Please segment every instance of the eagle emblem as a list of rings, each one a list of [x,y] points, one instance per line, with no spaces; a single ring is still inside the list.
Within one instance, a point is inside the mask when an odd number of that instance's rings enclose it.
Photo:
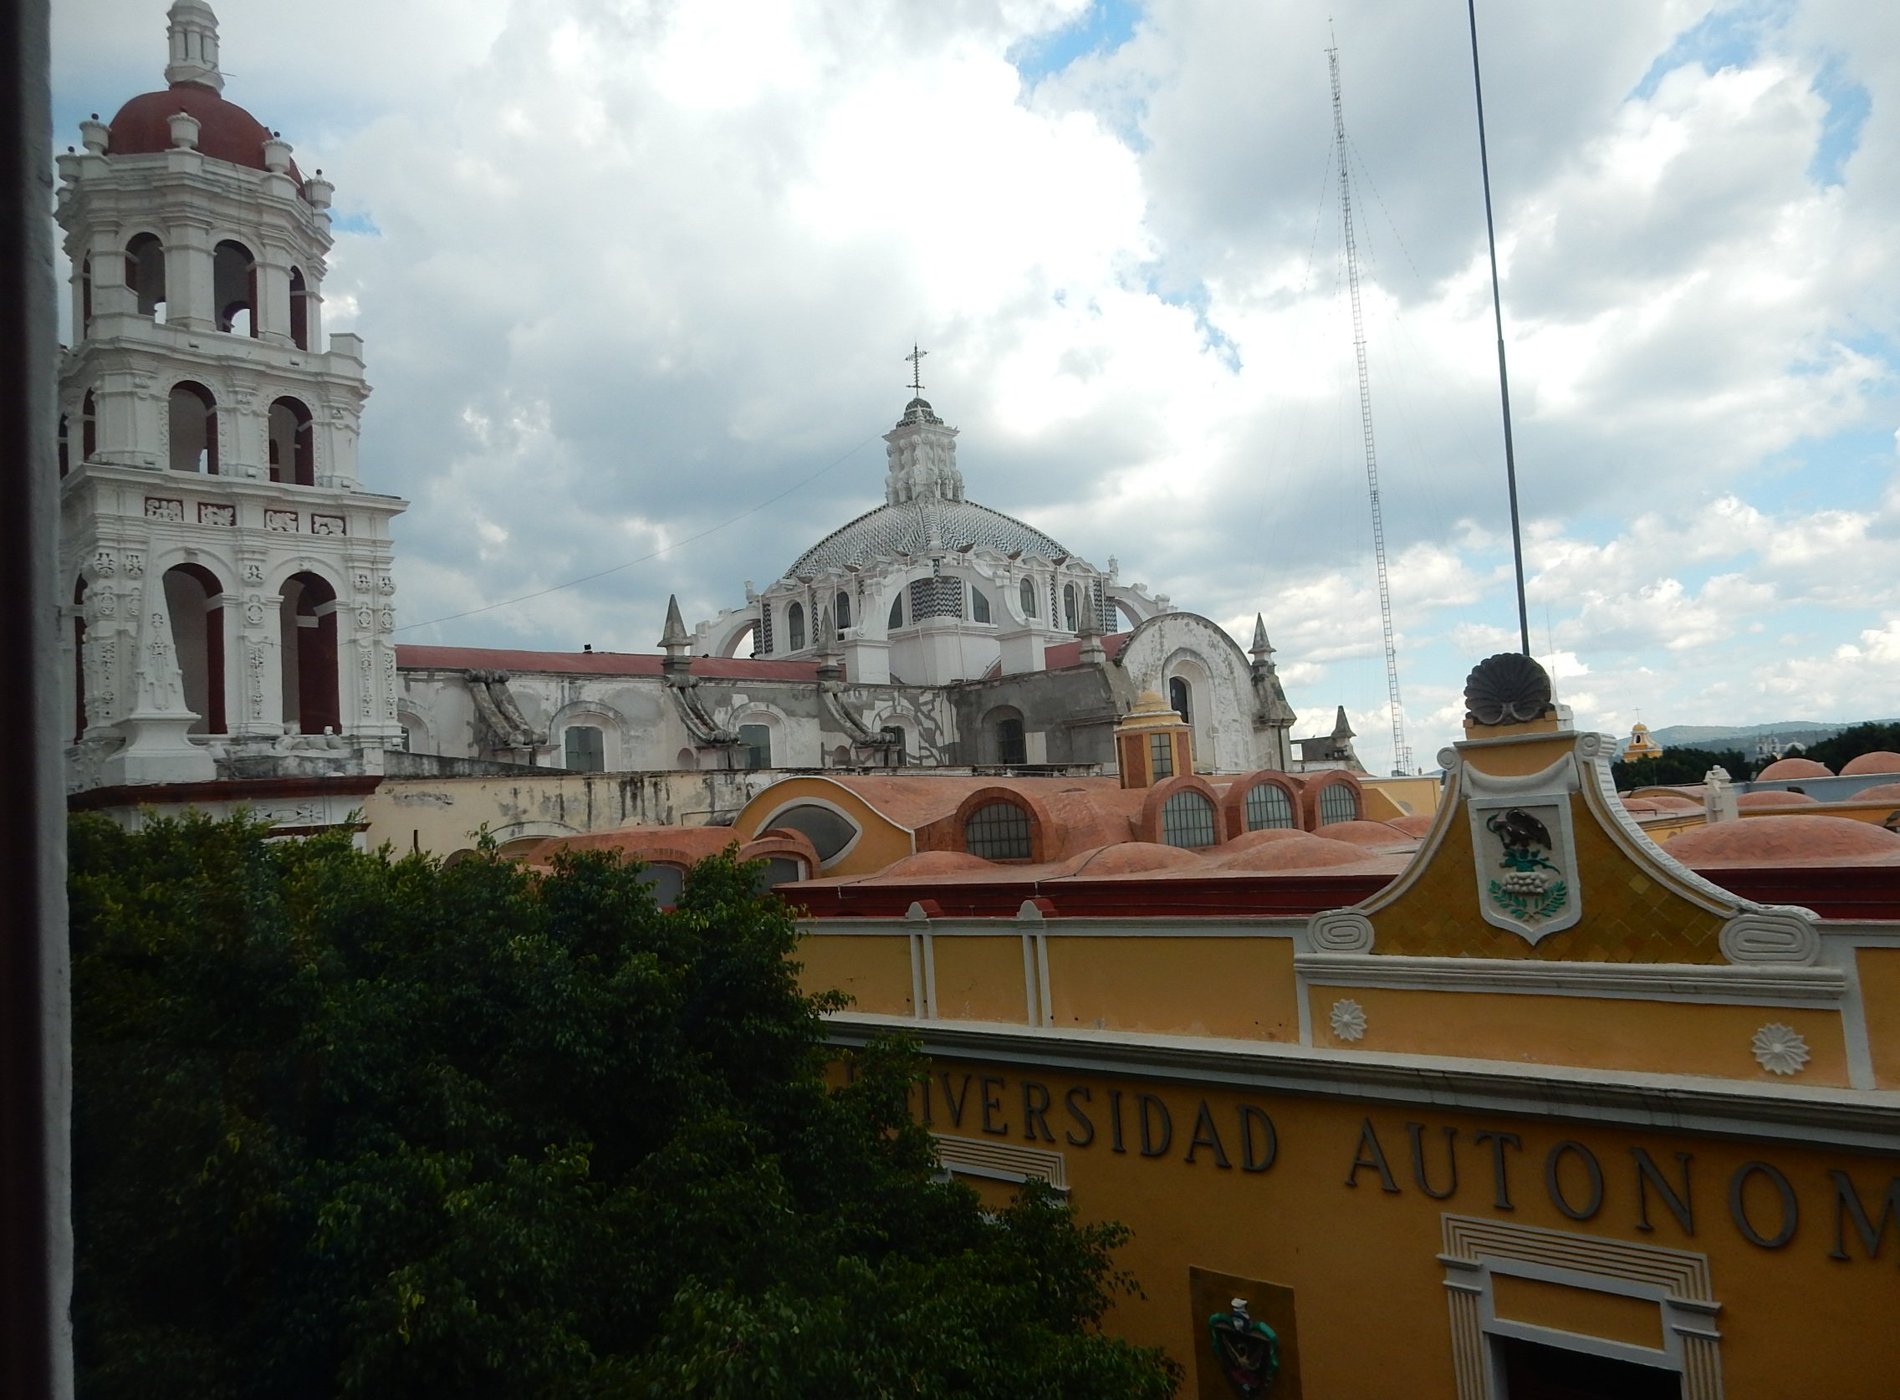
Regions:
[[[1227,1312],[1214,1313],[1208,1320],[1209,1336],[1215,1355],[1234,1394],[1242,1400],[1256,1400],[1270,1394],[1279,1372],[1280,1361],[1277,1333],[1268,1324],[1251,1316],[1247,1298],[1234,1298]]]
[[[1506,873],[1489,881],[1488,894],[1493,903],[1512,918],[1533,927],[1558,915],[1569,901],[1569,891],[1560,867],[1547,859],[1554,847],[1548,828],[1536,815],[1514,806],[1494,813],[1485,819],[1483,825],[1499,841],[1502,855],[1496,866]]]

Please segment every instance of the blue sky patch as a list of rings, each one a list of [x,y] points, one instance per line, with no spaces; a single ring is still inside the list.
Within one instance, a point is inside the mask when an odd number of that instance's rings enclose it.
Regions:
[[[1828,104],[1820,140],[1808,168],[1808,177],[1824,188],[1844,183],[1845,164],[1858,148],[1864,126],[1871,112],[1871,98],[1865,86],[1847,76],[1842,61],[1838,57],[1828,60],[1815,79],[1811,89]]]
[[[1668,73],[1694,62],[1709,74],[1729,67],[1746,67],[1758,56],[1765,33],[1783,28],[1793,14],[1793,0],[1743,0],[1739,3],[1716,9],[1674,39],[1668,49],[1655,60],[1631,93],[1631,97],[1645,100],[1652,97]]]
[[[332,228],[335,232],[380,238],[382,234],[381,229],[367,212],[358,211],[333,216]]]
[[[1088,55],[1111,53],[1132,38],[1141,8],[1135,0],[1093,0],[1087,10],[1077,18],[1053,33],[1040,36],[1021,46],[1012,59],[1025,84],[1032,86],[1046,77],[1061,72],[1077,59]]]

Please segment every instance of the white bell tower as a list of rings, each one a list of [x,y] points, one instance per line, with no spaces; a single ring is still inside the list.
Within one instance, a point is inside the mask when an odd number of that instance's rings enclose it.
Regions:
[[[360,489],[356,445],[366,386],[360,338],[323,332],[321,290],[329,251],[331,183],[298,170],[290,144],[221,94],[216,17],[204,0],[176,0],[169,10],[167,88],[130,99],[112,120],[81,122],[83,148],[60,155],[57,215],[72,265],[72,344],[60,377],[61,570],[72,608],[66,635],[73,788],[295,775],[312,777],[381,771],[383,748],[398,743],[390,521],[407,503]]]

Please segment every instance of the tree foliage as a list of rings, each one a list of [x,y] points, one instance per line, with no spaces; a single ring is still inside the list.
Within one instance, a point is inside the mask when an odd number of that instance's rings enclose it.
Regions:
[[[1752,775],[1758,765],[1737,750],[1709,750],[1684,747],[1667,749],[1658,756],[1627,762],[1619,761],[1612,764],[1612,779],[1617,789],[1624,792],[1648,786],[1692,785],[1702,783],[1711,768],[1721,766],[1733,780],[1742,780]]]
[[[729,857],[698,866],[673,911],[657,909],[634,867],[592,854],[538,874],[486,851],[454,864],[355,851],[344,837],[272,842],[256,823],[155,819],[137,834],[83,815],[72,823],[78,1367],[88,1400],[413,1395],[472,1397],[1167,1396],[1175,1374],[1164,1357],[1103,1335],[1096,1326],[1123,1279],[1109,1261],[1122,1229],[1081,1223],[1051,1195],[1032,1192],[992,1217],[965,1187],[937,1180],[930,1141],[906,1107],[920,1065],[914,1046],[874,1044],[844,1086],[827,1085],[821,1015],[833,1000],[802,996],[795,981],[793,920]]]
[[[1886,751],[1900,752],[1900,722],[1865,722],[1848,728],[1833,736],[1807,746],[1801,755],[1826,765],[1833,773],[1839,773],[1846,762],[1868,753]]]

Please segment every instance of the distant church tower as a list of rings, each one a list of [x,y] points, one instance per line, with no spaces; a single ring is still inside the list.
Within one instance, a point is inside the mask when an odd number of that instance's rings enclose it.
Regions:
[[[74,788],[297,774],[313,777],[381,770],[383,748],[398,744],[390,520],[406,503],[359,489],[356,444],[367,388],[359,337],[323,334],[321,290],[330,246],[331,183],[298,170],[289,144],[221,95],[217,19],[204,0],[178,0],[169,8],[167,89],[131,98],[110,122],[82,121],[83,150],[60,155],[57,214],[72,267],[72,338],[60,375],[61,570],[73,610],[65,634]]]

